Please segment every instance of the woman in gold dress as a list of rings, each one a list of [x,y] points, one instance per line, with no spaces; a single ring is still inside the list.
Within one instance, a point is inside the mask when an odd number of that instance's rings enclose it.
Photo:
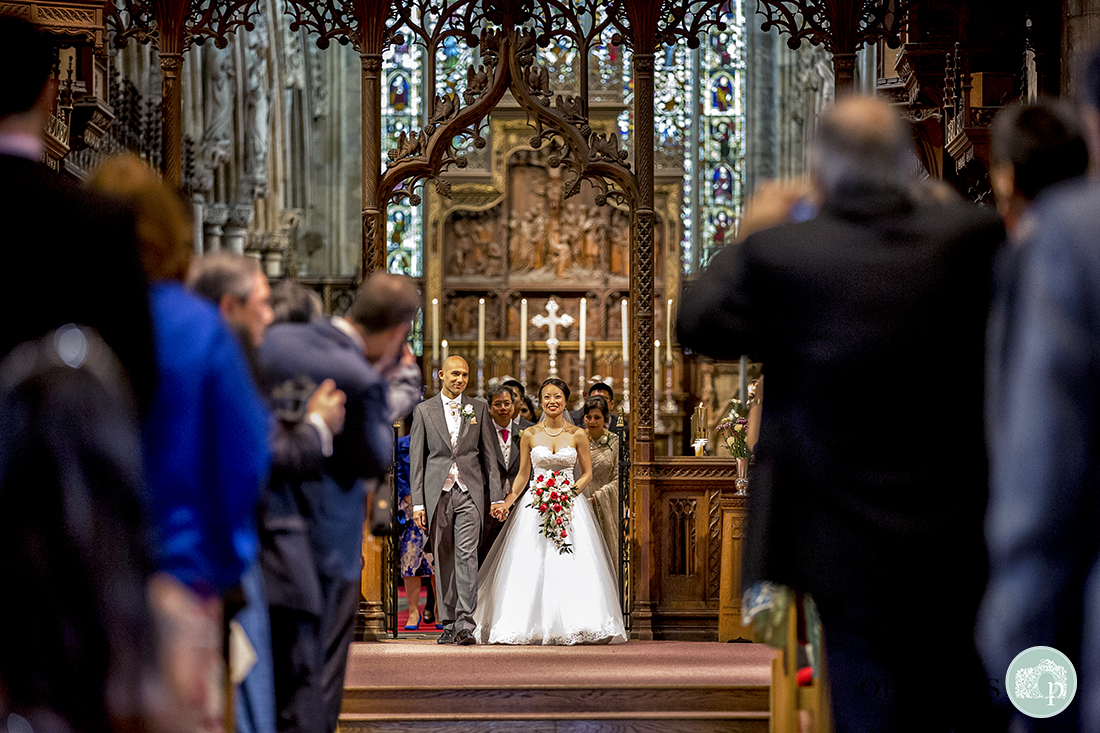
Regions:
[[[582,494],[592,502],[614,568],[619,566],[619,535],[620,513],[618,470],[619,462],[619,437],[606,430],[609,409],[607,400],[601,396],[592,396],[585,401],[583,411],[584,426],[588,434],[593,474],[592,480]]]

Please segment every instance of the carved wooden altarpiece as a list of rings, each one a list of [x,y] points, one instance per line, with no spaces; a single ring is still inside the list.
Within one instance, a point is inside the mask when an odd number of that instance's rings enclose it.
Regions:
[[[599,189],[582,181],[576,194],[567,199],[562,196],[567,173],[548,164],[556,152],[549,146],[534,150],[530,145],[531,129],[518,107],[503,102],[494,113],[489,136],[491,149],[485,170],[466,170],[452,185],[450,199],[428,191],[430,238],[435,256],[427,263],[427,299],[439,298],[441,305],[441,336],[449,341],[449,353],[465,356],[473,366],[476,361],[478,300],[487,299],[485,378],[523,375],[532,388],[548,374],[547,332],[532,325],[529,318],[544,311],[551,295],[575,323],[559,330],[558,370],[579,395],[579,315],[581,298],[585,298],[587,311],[585,373],[588,384],[597,376],[612,383],[621,392],[623,377],[621,300],[630,297],[631,214],[628,207],[614,203],[598,204]],[[655,260],[655,291],[660,295],[676,291],[679,251],[664,244],[679,241],[680,186],[663,184],[656,192],[656,250],[669,255]],[[521,369],[518,350],[522,299],[528,300],[528,365]],[[589,123],[602,134],[613,133],[621,105],[602,109],[603,117]],[[665,310],[657,309],[657,331],[663,333]],[[674,273],[671,284],[665,273]]]

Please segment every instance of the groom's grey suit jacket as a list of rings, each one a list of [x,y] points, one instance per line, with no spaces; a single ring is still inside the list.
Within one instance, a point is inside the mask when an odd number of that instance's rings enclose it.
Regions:
[[[498,471],[495,450],[497,439],[493,430],[494,426],[485,403],[462,396],[463,410],[467,404],[473,406],[476,425],[461,418],[458,435],[453,449],[441,398],[437,395],[419,404],[414,411],[410,442],[410,476],[412,504],[425,506],[429,528],[453,459],[457,464],[461,479],[479,510],[484,525],[489,503],[503,501],[505,496]],[[456,484],[451,490],[460,490]]]

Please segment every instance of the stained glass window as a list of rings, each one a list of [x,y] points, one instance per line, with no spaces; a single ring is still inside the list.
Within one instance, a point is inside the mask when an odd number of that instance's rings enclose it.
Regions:
[[[660,48],[655,60],[654,160],[657,171],[683,170],[683,192],[681,214],[682,234],[681,247],[683,271],[689,274],[705,264],[715,249],[734,235],[742,201],[744,138],[744,18],[742,0],[729,0],[719,10],[727,28],[712,30],[695,51],[682,44]],[[629,105],[633,102],[628,52],[609,46],[599,50],[605,55],[594,66],[593,74],[607,85],[608,71],[601,71],[608,62],[620,58],[627,79],[621,99]],[[628,145],[633,133],[633,109],[629,106],[619,115],[619,127]]]
[[[418,91],[422,85],[421,49],[407,40],[402,45],[389,47],[383,55],[383,77],[385,81],[382,112],[383,152],[396,146],[401,133],[411,134],[421,127],[421,96]],[[423,264],[423,224],[421,207],[399,202],[388,206],[386,228],[386,264],[389,272],[417,277],[422,276]]]
[[[704,265],[716,248],[733,235],[742,200],[744,141],[744,19],[741,0],[733,0],[722,5],[721,12],[727,27],[723,30],[713,29],[698,51],[703,72],[700,82],[703,86],[701,96],[702,117],[698,140],[700,173],[699,177],[700,221],[699,240],[696,244],[700,265]]]
[[[460,96],[467,83],[467,70],[474,60],[474,52],[458,37],[454,35],[449,35],[444,37],[441,44],[436,53],[436,93],[441,95],[452,94]]]

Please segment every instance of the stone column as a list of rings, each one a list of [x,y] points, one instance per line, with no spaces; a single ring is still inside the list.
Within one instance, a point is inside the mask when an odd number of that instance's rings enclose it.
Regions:
[[[196,257],[202,256],[204,247],[204,226],[205,228],[204,213],[205,205],[201,196],[194,196],[192,203],[192,216],[193,228],[192,233],[194,253]]]
[[[758,23],[750,22],[746,24],[746,124],[744,190],[749,196],[760,182],[776,177],[778,173],[776,165],[778,116],[777,111],[778,77],[778,65],[775,50],[777,38],[777,33],[761,31]]]
[[[1063,95],[1075,95],[1079,90],[1079,76],[1082,63],[1086,54],[1090,52],[1100,38],[1100,0],[1063,0],[1062,62],[1061,75],[1061,91]]]
[[[215,203],[206,207],[203,224],[204,230],[204,252],[208,253],[220,250],[222,246],[223,228],[229,219],[229,207],[223,203]]]
[[[229,209],[222,245],[224,249],[241,254],[245,254],[245,246],[247,239],[247,228],[251,224],[254,214],[254,210],[251,204],[238,204]]]

